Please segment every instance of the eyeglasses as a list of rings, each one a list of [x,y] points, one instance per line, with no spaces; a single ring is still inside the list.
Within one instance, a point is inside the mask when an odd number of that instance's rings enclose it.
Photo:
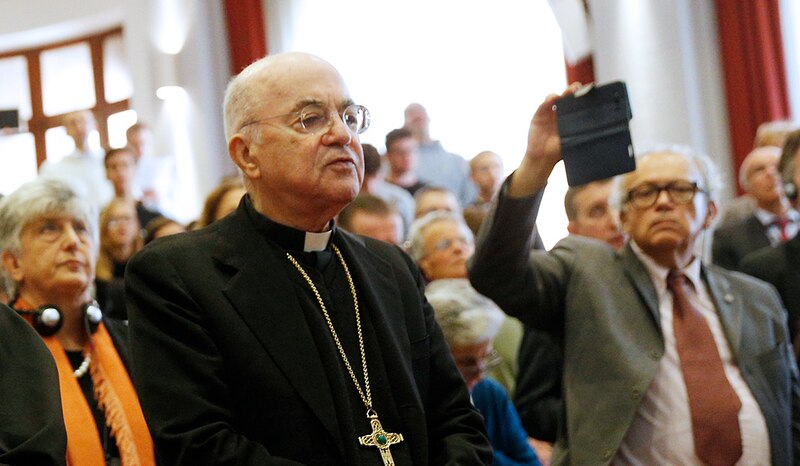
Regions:
[[[498,366],[502,363],[502,359],[495,350],[491,350],[488,354],[480,358],[459,358],[455,359],[456,365],[465,376],[470,375],[481,375]]]
[[[627,195],[627,202],[631,202],[635,206],[639,208],[649,208],[655,204],[662,191],[666,191],[672,202],[676,204],[686,204],[690,203],[697,192],[706,193],[703,189],[698,187],[697,183],[683,180],[678,180],[662,185],[658,185],[650,183],[643,184],[630,190]]]
[[[454,238],[446,238],[441,240],[437,242],[433,245],[434,251],[444,251],[450,249],[453,245],[458,244],[463,248],[469,247],[473,244],[468,238],[461,236]]]
[[[250,125],[263,123],[273,119],[289,116],[293,116],[299,119],[299,123],[304,132],[311,134],[316,134],[328,130],[333,126],[334,120],[332,116],[335,112],[318,104],[309,104],[298,111],[272,116],[257,120],[250,121],[242,125],[240,130]],[[352,104],[345,108],[342,112],[337,114],[352,133],[357,134],[362,133],[368,129],[371,119],[368,109],[362,105]]]

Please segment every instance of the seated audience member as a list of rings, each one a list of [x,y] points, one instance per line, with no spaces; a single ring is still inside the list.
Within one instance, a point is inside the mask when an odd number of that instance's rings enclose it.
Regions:
[[[96,121],[92,112],[85,110],[68,113],[64,115],[62,122],[69,137],[73,139],[75,148],[72,153],[55,162],[47,160],[40,167],[39,176],[45,178],[58,179],[68,183],[78,195],[87,199],[99,210],[108,203],[113,196],[112,186],[106,178],[103,163],[103,151],[98,147],[93,147],[90,143],[90,136],[96,126]]]
[[[569,235],[548,251],[531,251],[529,238],[548,177],[561,158],[554,103],[560,96],[550,95],[541,104],[530,121],[528,144],[523,161],[505,183],[482,227],[469,271],[472,286],[528,325],[547,331],[562,344],[564,352],[564,421],[553,452],[554,464],[635,464],[658,465],[713,464],[795,464],[800,454],[800,379],[790,347],[784,312],[775,288],[751,277],[707,264],[695,253],[698,240],[715,219],[720,178],[709,158],[688,150],[670,148],[639,155],[635,171],[622,176],[613,197],[620,200],[620,222],[630,239],[619,253],[601,243]],[[573,84],[562,95],[570,95],[578,86]]]
[[[419,159],[416,170],[421,181],[427,184],[444,187],[455,194],[461,205],[468,205],[474,200],[476,193],[475,187],[469,178],[469,168],[465,159],[444,149],[440,141],[432,139],[429,132],[430,120],[426,108],[417,103],[412,103],[405,108],[403,128],[411,132],[418,145]]]
[[[783,120],[763,122],[758,128],[754,140],[754,148],[765,147],[775,147],[782,148],[787,140],[790,133],[798,129],[798,123]],[[720,214],[719,219],[717,223],[718,227],[739,222],[749,217],[756,208],[756,202],[752,195],[746,193],[736,197],[728,202]],[[793,203],[795,194],[786,191],[787,196]],[[781,169],[782,165],[779,165],[779,172],[784,173]]]
[[[606,179],[579,186],[570,187],[565,195],[564,205],[568,221],[567,229],[570,234],[593,238],[606,243],[618,251],[624,244],[626,237],[620,226],[616,215],[609,201],[613,186],[613,179]]]
[[[338,214],[338,225],[349,232],[369,237],[400,246],[404,242],[403,222],[396,210],[380,198],[366,193],[361,193]]]
[[[388,165],[388,172],[386,175],[385,180],[408,191],[412,196],[427,184],[421,182],[415,169],[419,158],[418,145],[410,132],[404,129],[396,129],[391,131],[387,134],[385,139],[386,153],[386,158]]]
[[[431,281],[446,278],[465,278],[467,274],[467,261],[472,255],[474,251],[474,237],[461,216],[457,213],[446,211],[433,211],[413,222],[409,238],[410,247],[409,253],[419,267],[427,281]]]
[[[426,186],[415,195],[415,218],[419,219],[431,212],[436,211],[446,211],[455,213],[461,216],[462,208],[458,200],[454,194],[448,190],[444,188],[430,186]]]
[[[795,357],[800,359],[800,235],[796,235],[794,238],[776,247],[766,247],[746,255],[739,264],[739,270],[768,282],[778,290],[788,315],[789,330],[794,347]],[[791,181],[796,185],[800,185],[800,171],[796,168],[800,159],[800,153],[795,149],[794,159],[790,165],[794,170]],[[800,137],[800,131],[796,134]]]
[[[556,440],[563,407],[562,396],[563,354],[557,341],[548,333],[526,326],[518,355],[518,370],[514,395],[514,402],[524,426],[530,437],[551,443]],[[616,214],[610,204],[610,198],[613,187],[613,179],[607,179],[569,188],[564,199],[564,207],[569,221],[567,229],[571,235],[593,238],[606,243],[617,251],[623,246],[625,237],[616,218]],[[545,447],[540,445],[538,451]]]
[[[151,220],[144,228],[145,233],[144,240],[145,245],[158,238],[175,234],[186,232],[187,230],[183,225],[167,217],[160,216]]]
[[[146,207],[144,203],[139,199],[137,199],[134,193],[134,183],[137,171],[137,164],[132,151],[127,148],[108,149],[105,156],[105,164],[106,176],[113,186],[115,197],[120,198],[127,199],[135,205],[137,215],[140,227],[144,227],[151,220],[161,214]]]
[[[24,315],[40,334],[56,363],[67,436],[67,465],[155,465],[152,441],[126,367],[126,327],[122,322],[103,318],[91,295],[96,257],[96,223],[93,210],[86,199],[78,197],[65,183],[55,180],[37,180],[20,187],[0,203],[0,252],[7,277],[11,280],[12,307]]]
[[[4,304],[0,304],[0,399],[3,407],[0,411],[0,465],[21,465],[65,466],[66,462],[66,445],[67,441],[58,388],[58,376],[52,356],[40,338],[30,325]],[[0,237],[5,236],[5,230],[11,227],[0,224]]]
[[[786,141],[789,134],[800,129],[800,125],[796,122],[787,120],[775,120],[761,123],[757,128],[754,140],[754,148],[761,147],[770,146],[782,148]]]
[[[476,234],[491,204],[491,200],[498,190],[503,180],[503,161],[499,155],[490,151],[485,151],[476,155],[469,163],[470,171],[470,177],[472,181],[478,189],[477,196],[475,200],[464,208],[464,217],[471,230]]]
[[[490,442],[494,450],[493,466],[540,465],[538,457],[528,442],[528,438],[515,409],[504,388],[495,381],[482,377],[499,359],[492,349],[494,339],[505,317],[502,311],[489,299],[476,292],[466,278],[436,280],[426,288],[425,295],[434,310],[436,320],[441,328],[454,360],[468,387],[474,404],[484,417]]]
[[[200,217],[192,229],[197,229],[205,227],[236,210],[242,198],[246,192],[241,180],[239,177],[223,179],[220,183],[206,198],[202,212]]]
[[[364,156],[364,179],[361,192],[365,192],[382,199],[396,209],[403,219],[403,224],[404,237],[414,219],[415,202],[413,196],[406,190],[396,185],[386,182],[383,177],[381,163],[381,158],[377,149],[373,146],[369,144],[362,144]]]
[[[776,246],[793,237],[797,232],[800,225],[800,214],[792,208],[785,194],[778,168],[781,149],[772,146],[756,148],[742,162],[739,174],[739,182],[743,189],[755,199],[756,208],[752,214],[740,221],[719,226],[714,233],[712,248],[713,263],[732,270],[736,268],[740,260],[747,254],[765,246]]]
[[[467,262],[474,252],[474,238],[470,229],[458,213],[443,211],[434,211],[415,221],[412,226],[409,238],[409,253],[420,268],[425,279],[430,283],[438,280],[452,278],[467,278]],[[509,393],[513,393],[517,367],[517,355],[523,332],[522,326],[516,319],[506,318],[500,330],[500,337],[495,340],[496,344],[495,349],[501,358],[501,363],[491,371],[490,375],[504,386]]]
[[[143,245],[141,230],[133,201],[125,198],[114,198],[101,213],[99,218],[100,234],[100,245],[96,271],[96,295],[98,303],[107,316],[123,320],[127,320],[127,313],[125,309],[124,278],[124,272],[128,261],[132,255],[140,250]]]

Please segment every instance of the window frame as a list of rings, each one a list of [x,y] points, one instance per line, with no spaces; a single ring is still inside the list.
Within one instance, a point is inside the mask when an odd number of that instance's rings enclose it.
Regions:
[[[4,52],[0,53],[0,59],[22,56],[26,59],[31,103],[31,117],[27,125],[27,131],[33,135],[35,145],[37,168],[40,168],[46,159],[47,150],[45,136],[46,130],[61,126],[62,119],[66,113],[48,116],[43,113],[43,94],[41,74],[41,53],[50,50],[81,43],[87,43],[90,50],[94,82],[95,106],[86,110],[92,111],[95,117],[102,147],[109,147],[108,120],[110,115],[130,109],[130,98],[114,102],[108,102],[105,97],[105,81],[104,70],[105,66],[104,47],[104,42],[111,37],[122,36],[122,26],[118,26],[91,34],[47,44],[42,46]]]

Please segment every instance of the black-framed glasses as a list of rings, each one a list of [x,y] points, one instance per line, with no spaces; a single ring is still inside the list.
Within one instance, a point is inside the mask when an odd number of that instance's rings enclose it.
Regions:
[[[666,184],[660,184],[646,183],[638,186],[630,190],[627,195],[627,201],[639,208],[649,208],[655,204],[662,191],[666,191],[672,202],[676,204],[686,204],[690,203],[697,192],[706,193],[703,189],[698,186],[696,182],[692,182],[685,180],[677,180]]]
[[[349,130],[355,134],[360,134],[367,130],[370,124],[371,118],[368,109],[362,105],[352,104],[339,113],[318,104],[310,104],[297,111],[268,117],[261,119],[250,121],[242,125],[240,129],[253,124],[260,124],[273,119],[290,116],[296,117],[303,131],[309,134],[317,134],[321,132],[329,130],[333,125],[334,120],[332,116],[335,113],[342,120]]]

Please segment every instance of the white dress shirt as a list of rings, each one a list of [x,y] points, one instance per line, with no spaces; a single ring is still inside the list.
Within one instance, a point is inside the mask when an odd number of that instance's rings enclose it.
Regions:
[[[673,326],[673,300],[666,283],[669,269],[662,267],[645,254],[635,243],[631,242],[634,251],[648,270],[658,295],[661,332],[664,337],[665,351],[658,368],[613,463],[617,465],[670,465],[699,466],[703,464],[695,454],[690,412],[687,392],[680,365]],[[683,272],[694,287],[687,287],[692,302],[707,321],[719,352],[728,381],[740,399],[742,404],[739,416],[743,453],[737,465],[757,466],[770,464],[770,446],[768,432],[764,418],[734,359],[709,292],[701,277],[701,262],[696,257]]]

